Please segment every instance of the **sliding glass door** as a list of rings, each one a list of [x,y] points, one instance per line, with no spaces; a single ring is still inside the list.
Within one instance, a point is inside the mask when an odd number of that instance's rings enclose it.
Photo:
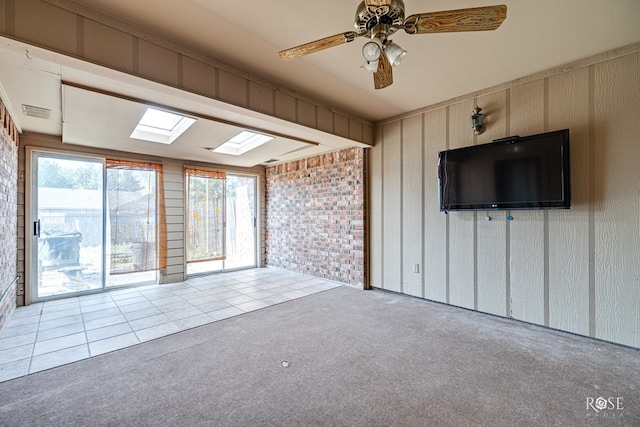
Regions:
[[[112,287],[156,283],[158,270],[165,268],[166,240],[162,190],[162,170],[160,164],[145,163],[44,152],[31,151],[32,184],[30,197],[31,201],[31,302],[99,291]]]
[[[256,177],[201,169],[185,168],[186,192],[186,229],[187,275],[256,267]]]
[[[102,289],[104,272],[103,264],[104,232],[104,217],[103,160],[97,159],[35,152],[32,160],[33,178],[32,206],[34,211],[32,227],[32,261],[34,277],[32,292],[35,300],[46,298],[65,296],[75,293]]]

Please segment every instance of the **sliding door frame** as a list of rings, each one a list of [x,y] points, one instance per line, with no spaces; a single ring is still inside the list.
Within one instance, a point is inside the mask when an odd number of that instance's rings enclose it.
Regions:
[[[107,292],[107,291],[152,284],[147,282],[125,284],[118,286],[108,286],[108,269],[107,256],[110,239],[108,228],[109,214],[107,206],[107,159],[114,156],[34,146],[26,146],[25,151],[25,159],[24,218],[24,302],[26,306],[32,303],[77,296]],[[34,162],[34,157],[38,154],[75,158],[83,158],[102,164],[102,185],[103,189],[102,198],[102,251],[101,255],[102,271],[102,279],[100,288],[74,292],[70,292],[63,295],[39,297],[35,289],[38,280],[36,268],[38,260],[35,253],[33,224],[38,219],[35,211],[34,198],[37,194],[37,180],[33,176],[37,166]],[[156,269],[153,283],[158,284],[160,280],[160,271]],[[131,162],[140,162],[138,159]],[[155,191],[160,191],[157,186]]]
[[[263,261],[261,255],[264,245],[262,232],[262,219],[263,205],[260,201],[264,198],[262,186],[263,182],[263,177],[260,173],[242,172],[233,169],[223,168],[218,168],[214,166],[198,166],[188,163],[184,163],[183,168],[188,168],[209,170],[223,172],[228,175],[251,178],[254,180],[254,198],[253,202],[254,216],[253,226],[254,242],[253,254],[254,258],[254,262],[252,266],[247,266],[231,268],[226,268],[225,264],[225,260],[222,260],[223,266],[220,270],[214,270],[199,272],[188,274],[188,264],[186,255],[187,251],[187,238],[186,227],[187,221],[186,208],[188,204],[188,184],[186,175],[183,171],[184,185],[184,210],[185,214],[184,219],[185,234],[184,241],[184,274],[185,280],[191,277],[198,277],[213,274],[257,268],[263,267]],[[224,225],[225,229],[225,241],[227,230],[226,211],[225,213]],[[225,181],[225,204],[227,203],[226,198],[226,178]]]
[[[36,147],[25,147],[25,210],[24,215],[25,219],[24,230],[25,258],[25,284],[24,291],[25,305],[44,301],[104,292],[106,278],[105,274],[106,250],[106,213],[104,208],[106,204],[106,188],[104,188],[106,177],[105,157],[88,153],[70,151]],[[33,223],[39,218],[35,211],[34,198],[37,193],[37,180],[32,179],[35,171],[34,158],[35,153],[63,157],[84,158],[103,164],[102,182],[103,180],[102,206],[103,211],[102,220],[102,275],[101,288],[70,293],[63,295],[39,298],[34,290],[37,285],[37,271],[36,273],[37,260],[35,256]]]

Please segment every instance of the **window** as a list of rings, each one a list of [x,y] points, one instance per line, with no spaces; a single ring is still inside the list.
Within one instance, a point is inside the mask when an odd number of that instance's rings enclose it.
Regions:
[[[240,155],[260,146],[273,139],[274,137],[249,131],[243,131],[238,134],[211,151],[219,153],[235,155]]]
[[[131,135],[131,138],[166,144],[170,144],[183,134],[196,120],[189,117],[170,112],[152,108],[148,108]]]

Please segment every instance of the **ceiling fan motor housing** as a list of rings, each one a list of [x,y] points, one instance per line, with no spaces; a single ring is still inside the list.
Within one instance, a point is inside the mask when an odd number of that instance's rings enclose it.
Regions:
[[[370,8],[367,7],[364,1],[358,7],[355,18],[355,26],[356,32],[360,35],[367,35],[371,38],[376,37],[372,32],[377,26],[381,24],[388,27],[387,36],[395,33],[398,29],[403,28],[405,12],[404,11],[404,4],[402,0],[391,0],[388,4]]]

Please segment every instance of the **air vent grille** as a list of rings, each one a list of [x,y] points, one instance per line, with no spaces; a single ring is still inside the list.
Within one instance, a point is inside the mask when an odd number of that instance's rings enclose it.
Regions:
[[[45,108],[28,105],[22,104],[22,108],[23,112],[26,116],[44,119],[49,119],[51,116],[51,110]]]

